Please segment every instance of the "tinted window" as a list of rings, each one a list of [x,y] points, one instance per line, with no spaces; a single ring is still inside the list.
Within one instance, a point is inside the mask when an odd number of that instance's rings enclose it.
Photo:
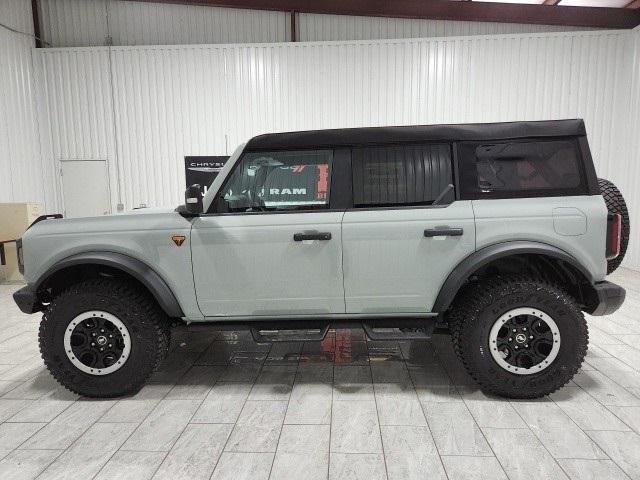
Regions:
[[[450,145],[443,144],[431,144],[429,145],[409,145],[357,148],[352,151],[353,184],[354,206],[366,207],[372,206],[419,205],[430,205],[453,181]],[[443,198],[441,203],[448,203],[454,199],[454,193],[451,189]]]
[[[244,155],[220,193],[230,211],[265,210],[304,210],[328,207],[330,196],[330,179],[333,154],[331,150],[310,151],[252,152]]]
[[[566,140],[542,140],[538,141],[528,140],[497,142],[463,142],[458,145],[458,156],[460,164],[460,176],[461,198],[466,199],[491,198],[507,198],[589,194],[577,142],[571,138]]]
[[[515,191],[549,189],[575,188],[580,185],[581,179],[577,154],[574,143],[569,141],[553,141],[546,142],[487,144],[481,145],[476,148],[478,186],[481,191]]]

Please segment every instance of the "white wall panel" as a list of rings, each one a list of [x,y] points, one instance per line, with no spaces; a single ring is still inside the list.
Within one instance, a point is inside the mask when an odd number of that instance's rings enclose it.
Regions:
[[[258,133],[315,128],[573,118],[585,118],[595,163],[601,175],[613,179],[640,210],[634,186],[638,175],[626,159],[638,161],[638,156],[638,32],[587,32],[372,41],[169,47],[116,47],[110,48],[116,148],[109,151],[109,140],[99,140],[97,128],[107,131],[110,120],[108,97],[110,87],[104,49],[41,50],[36,53],[45,67],[44,81],[49,97],[51,124],[56,124],[55,152],[73,157],[106,152],[108,158],[118,158],[121,195],[128,209],[142,203],[153,205],[175,205],[181,202],[184,187],[183,156],[228,154],[239,143]],[[103,107],[85,106],[80,88],[92,89]],[[633,249],[629,261],[640,268],[639,256]],[[635,233],[633,243],[640,244],[640,236]]]
[[[110,33],[113,39],[113,45],[154,45],[177,44],[206,44],[252,42],[284,42],[290,39],[290,22],[285,12],[262,11],[226,8],[133,2],[109,1],[108,8]]]
[[[34,52],[38,77],[42,79],[39,112],[50,120],[42,130],[43,136],[42,140],[43,150],[51,152],[47,166],[47,175],[56,190],[52,200],[60,212],[62,208],[59,189],[60,161],[69,160],[91,160],[102,159],[107,160],[111,179],[112,205],[114,211],[117,204],[117,193],[119,186],[117,179],[113,111],[111,93],[111,79],[108,47],[95,48],[53,49],[39,49]]]
[[[282,42],[290,40],[290,20],[289,13],[187,5],[111,0],[39,0],[43,36],[55,47],[89,46],[118,45],[151,45]],[[382,39],[543,32],[589,30],[582,27],[500,23],[496,22],[471,22],[311,14],[297,14],[299,41]]]
[[[39,0],[42,28],[45,39],[55,47],[118,45],[210,44],[246,42],[282,42],[290,39],[290,22],[287,13],[238,9],[112,0]]]
[[[298,17],[299,27],[299,41],[363,40],[370,39],[381,39],[458,36],[469,35],[488,35],[518,33],[530,33],[589,30],[589,27],[582,27],[505,23],[438,20],[334,15],[300,13]]]
[[[33,25],[31,3],[29,0],[2,0],[0,3],[0,16],[1,22],[15,29],[28,34],[33,34]]]
[[[0,18],[2,22],[26,34],[19,34],[0,27],[0,202],[22,202],[26,201],[41,202],[45,201],[43,190],[43,180],[35,102],[34,83],[31,54],[31,49],[35,41],[28,35],[33,33],[31,6],[30,0],[3,0],[0,4]]]
[[[61,46],[69,47],[78,46],[94,46],[105,45],[108,37],[107,0],[39,0],[39,17],[41,28],[41,33],[44,40],[54,47]]]
[[[124,201],[128,206],[136,206],[142,203],[152,205],[177,205],[183,196],[184,184],[184,168],[183,157],[187,155],[208,155],[212,152],[224,152],[226,125],[225,116],[229,106],[226,101],[224,75],[224,49],[210,46],[199,48],[152,47],[144,48],[113,48],[114,94],[119,156],[123,181]]]
[[[630,84],[628,88],[628,101],[616,113],[620,115],[622,120],[627,122],[627,127],[624,133],[624,144],[627,148],[620,151],[616,157],[611,160],[608,175],[621,189],[629,205],[632,237],[629,250],[625,259],[624,264],[640,269],[640,134],[640,27],[636,27],[630,35],[630,40],[632,44],[630,48],[631,57],[629,61],[632,69]]]

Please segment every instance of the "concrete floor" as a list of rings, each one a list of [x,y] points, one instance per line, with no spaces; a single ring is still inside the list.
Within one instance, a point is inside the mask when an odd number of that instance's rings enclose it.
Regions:
[[[366,342],[361,331],[338,330],[322,342],[257,344],[245,333],[185,333],[174,336],[171,354],[149,384],[136,396],[106,402],[79,398],[55,384],[44,368],[37,348],[38,315],[22,315],[9,296],[18,286],[0,285],[0,478],[144,479],[148,478],[229,479],[448,479],[640,479],[640,273],[622,269],[611,277],[627,288],[627,303],[614,316],[589,319],[591,344],[585,365],[573,382],[549,398],[527,402],[490,398],[478,391],[455,358],[448,336],[437,336],[427,342]]]

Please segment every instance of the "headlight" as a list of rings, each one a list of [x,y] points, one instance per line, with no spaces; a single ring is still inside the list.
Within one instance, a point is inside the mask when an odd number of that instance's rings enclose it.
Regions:
[[[17,257],[19,270],[21,274],[24,274],[24,260],[22,243],[21,239],[18,239],[17,241],[16,239]]]

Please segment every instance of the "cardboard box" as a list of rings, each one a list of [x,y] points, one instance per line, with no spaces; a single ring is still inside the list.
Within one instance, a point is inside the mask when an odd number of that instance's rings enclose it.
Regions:
[[[5,253],[6,265],[0,265],[0,281],[7,283],[23,282],[23,278],[19,271],[17,259],[16,243],[10,243],[5,245]]]
[[[35,203],[0,203],[0,241],[13,240],[20,238],[24,232],[35,219],[43,214],[43,205]],[[16,247],[15,243],[5,243],[5,249],[6,265],[0,265],[0,282],[20,282],[24,280],[18,269]]]
[[[19,238],[33,221],[38,217],[44,214],[42,205],[37,203],[0,203],[0,240],[9,240]]]

